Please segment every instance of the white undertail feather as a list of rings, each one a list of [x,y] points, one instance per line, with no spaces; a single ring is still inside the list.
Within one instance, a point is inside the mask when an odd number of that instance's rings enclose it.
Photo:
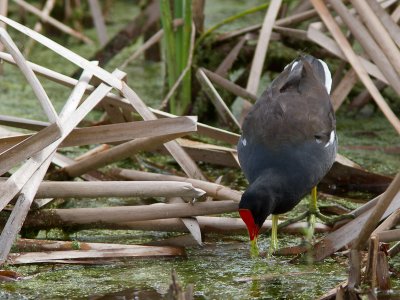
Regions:
[[[292,65],[291,70],[292,72],[293,70],[298,63],[296,60]]]
[[[327,90],[328,94],[330,94],[332,83],[332,78],[331,73],[328,66],[327,65],[323,60],[319,59],[319,60],[323,67],[325,75],[325,86]]]

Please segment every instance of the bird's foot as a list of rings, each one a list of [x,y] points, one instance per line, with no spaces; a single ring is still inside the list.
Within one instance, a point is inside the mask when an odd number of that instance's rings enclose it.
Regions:
[[[307,218],[309,216],[309,212],[306,212],[294,218],[289,219],[283,222],[278,225],[278,229],[280,229],[288,226],[292,224],[300,221]]]
[[[308,220],[309,225],[305,235],[307,240],[307,241],[311,241],[315,231],[315,225],[318,217],[325,225],[332,226],[337,222],[346,219],[353,219],[355,215],[349,214],[344,214],[339,216],[331,217],[327,216],[323,214],[318,210],[308,211],[294,218],[289,219],[279,224],[278,228],[280,229],[285,227],[289,225],[300,221],[306,219]]]
[[[331,226],[333,226],[336,222],[347,219],[353,219],[356,217],[352,214],[345,214],[337,216],[330,217],[323,214],[318,210],[316,212],[312,212],[309,214],[313,214],[325,224]]]

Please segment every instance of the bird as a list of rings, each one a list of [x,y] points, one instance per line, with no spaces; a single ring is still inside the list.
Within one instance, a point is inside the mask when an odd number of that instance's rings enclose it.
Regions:
[[[277,249],[277,235],[278,215],[292,210],[311,189],[314,213],[318,212],[316,206],[316,186],[329,170],[334,163],[337,151],[336,118],[329,96],[332,83],[332,78],[327,63],[310,55],[301,55],[284,68],[257,100],[243,121],[242,132],[237,145],[238,157],[241,168],[249,183],[239,202],[239,214],[247,227],[251,243],[251,253],[258,255],[257,239],[260,229],[268,216],[272,213],[272,228],[270,248],[270,254]]]

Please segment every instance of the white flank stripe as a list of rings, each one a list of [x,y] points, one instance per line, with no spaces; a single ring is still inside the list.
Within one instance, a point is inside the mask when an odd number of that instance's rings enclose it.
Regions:
[[[334,143],[335,137],[335,132],[333,131],[331,131],[330,136],[330,138],[328,142],[325,146],[325,147],[329,147],[328,146]]]

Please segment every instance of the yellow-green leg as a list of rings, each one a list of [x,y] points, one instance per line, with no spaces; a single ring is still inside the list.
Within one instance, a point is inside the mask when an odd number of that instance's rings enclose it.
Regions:
[[[271,239],[270,243],[269,254],[272,254],[277,250],[278,246],[277,229],[278,231],[278,222],[279,216],[277,215],[272,215],[272,220],[271,235]]]
[[[316,217],[320,215],[317,204],[317,188],[313,187],[311,191],[311,199],[309,205],[309,215],[308,219],[309,225],[306,236],[309,241],[311,240],[314,234],[315,229]]]
[[[257,243],[257,237],[255,237],[253,241],[252,239],[250,242],[250,256],[253,257],[258,257],[259,255],[259,251]]]

